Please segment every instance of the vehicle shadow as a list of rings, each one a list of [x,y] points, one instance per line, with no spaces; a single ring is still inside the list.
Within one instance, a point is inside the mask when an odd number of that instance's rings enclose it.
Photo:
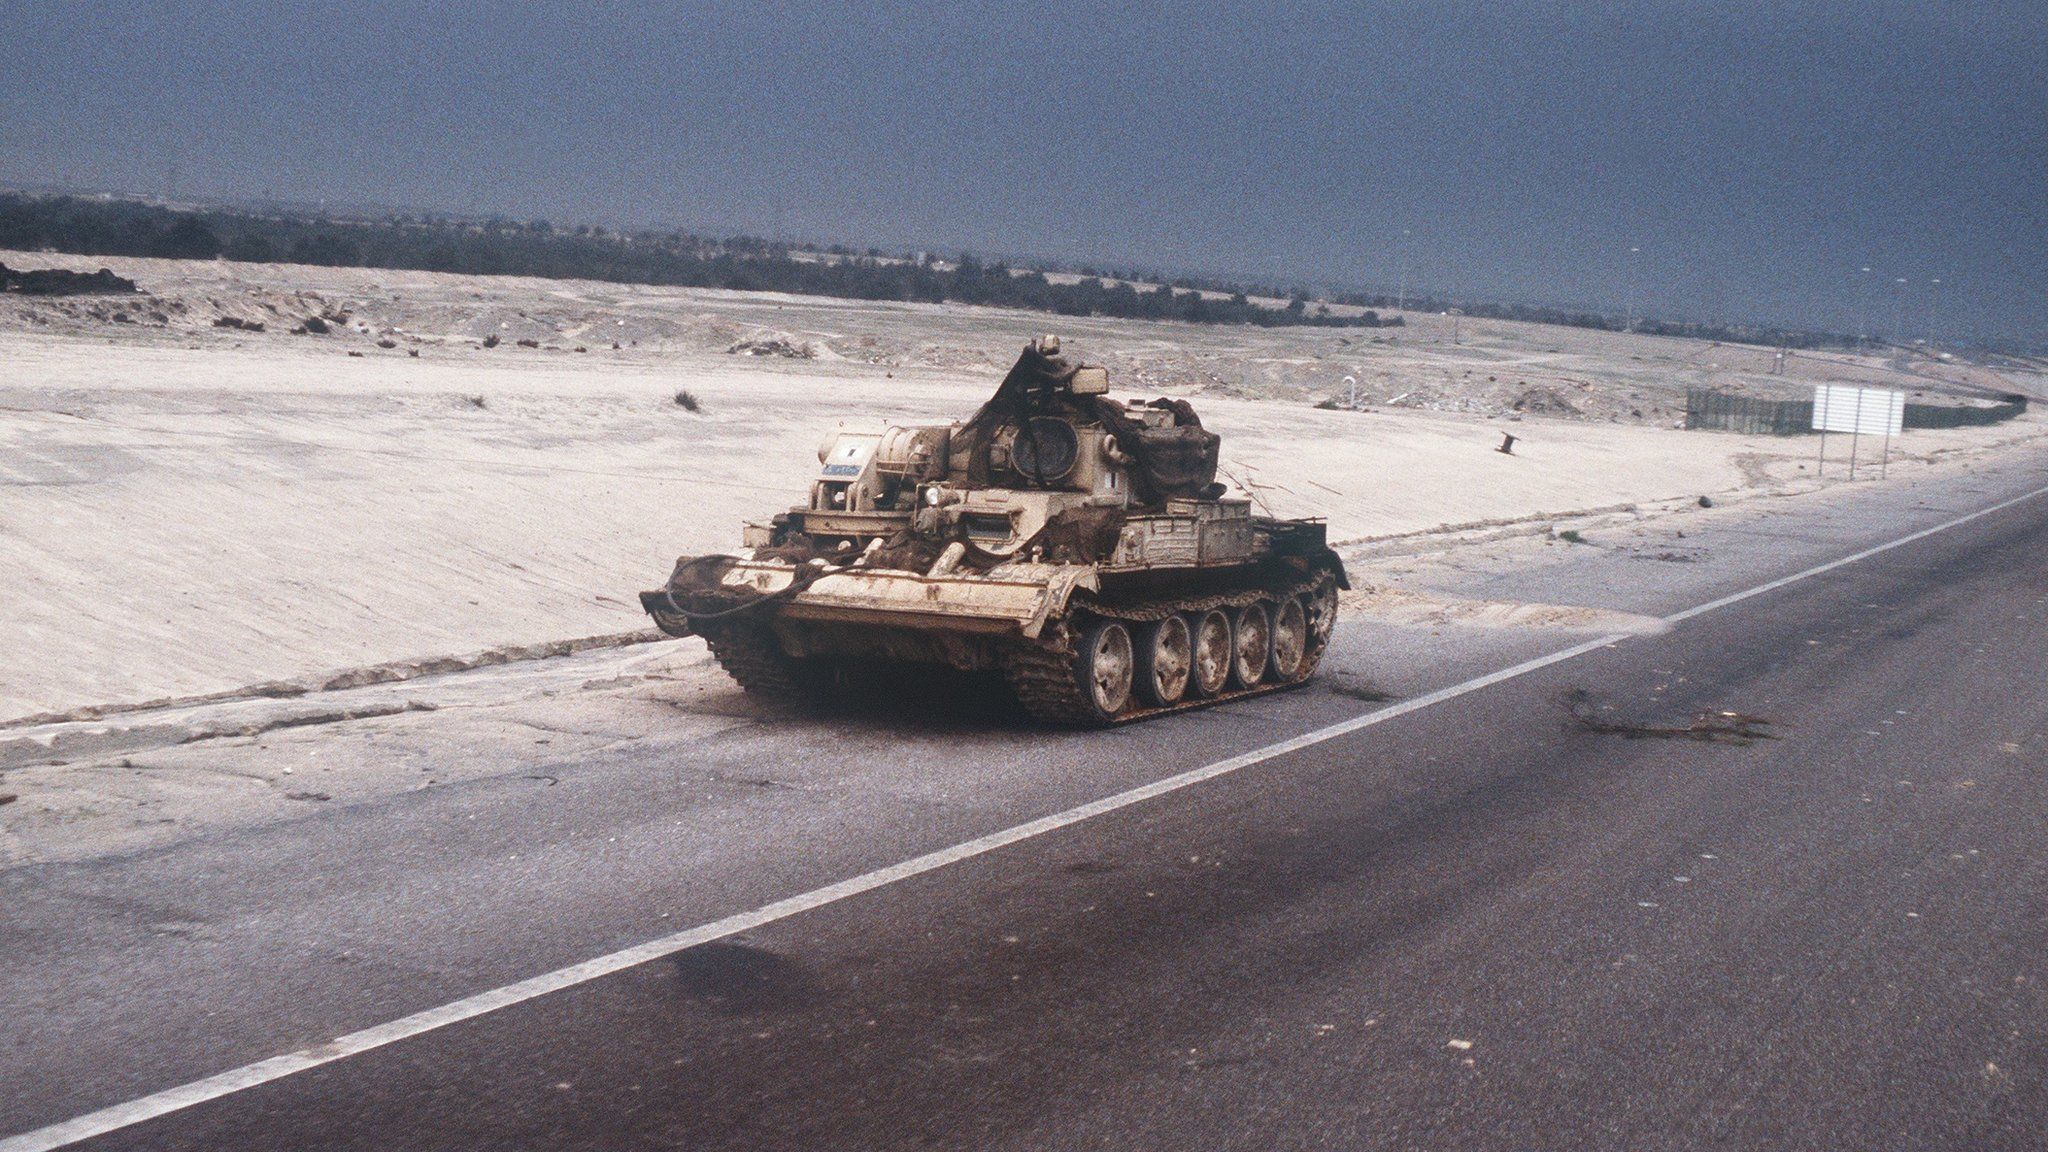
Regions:
[[[736,1015],[783,1011],[810,1004],[817,990],[813,981],[800,965],[779,953],[735,941],[715,941],[684,950],[671,958],[671,971],[684,995],[723,1013]]]

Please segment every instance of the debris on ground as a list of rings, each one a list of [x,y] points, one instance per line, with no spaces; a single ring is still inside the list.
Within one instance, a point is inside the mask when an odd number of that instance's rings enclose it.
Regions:
[[[1606,718],[1601,714],[1612,710],[1595,704],[1591,693],[1575,687],[1565,693],[1565,705],[1572,718],[1585,730],[1596,733],[1618,735],[1631,739],[1685,739],[1745,746],[1759,740],[1780,738],[1770,729],[1775,723],[1767,718],[1730,711],[1710,711],[1697,713],[1690,723],[1673,726],[1652,725]]]
[[[817,350],[811,343],[803,342],[786,332],[772,332],[748,336],[733,343],[726,350],[728,354],[755,356],[773,356],[798,359],[814,359],[817,355]]]

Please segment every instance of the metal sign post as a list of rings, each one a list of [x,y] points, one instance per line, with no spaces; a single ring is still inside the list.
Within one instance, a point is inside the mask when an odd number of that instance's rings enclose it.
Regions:
[[[1859,388],[1856,392],[1855,409],[1852,426],[1852,452],[1849,467],[1849,481],[1854,481],[1861,433],[1864,390]]]
[[[1881,478],[1888,476],[1889,440],[1903,429],[1904,393],[1890,390],[1821,385],[1814,391],[1813,429],[1821,433],[1821,469],[1824,477],[1826,433],[1846,431],[1853,435],[1849,473],[1853,481],[1860,452],[1860,437],[1865,433],[1884,436],[1884,447],[1880,467]]]
[[[1886,479],[1888,475],[1888,467],[1889,445],[1892,433],[1892,427],[1888,414],[1885,431],[1881,461],[1880,480]]]

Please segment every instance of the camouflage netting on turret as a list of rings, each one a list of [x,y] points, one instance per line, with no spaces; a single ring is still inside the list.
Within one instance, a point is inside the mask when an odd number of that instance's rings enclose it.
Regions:
[[[994,394],[955,435],[954,444],[970,451],[969,479],[982,486],[992,483],[989,450],[999,429],[1010,424],[1029,436],[1033,417],[1065,413],[1100,422],[1114,437],[1120,450],[1131,459],[1132,491],[1141,505],[1156,505],[1171,497],[1210,497],[1218,468],[1220,437],[1205,430],[1190,404],[1182,400],[1155,399],[1150,406],[1173,413],[1174,425],[1157,429],[1129,416],[1122,404],[1102,396],[1074,396],[1066,387],[1079,366],[1029,345]]]
[[[1159,503],[1169,497],[1205,498],[1217,495],[1214,489],[1221,437],[1204,430],[1191,405],[1186,400],[1157,398],[1149,406],[1173,412],[1175,423],[1169,428],[1153,428],[1133,419],[1115,402],[1096,396],[1097,415],[1116,437],[1120,449],[1133,460],[1133,485],[1141,503]]]

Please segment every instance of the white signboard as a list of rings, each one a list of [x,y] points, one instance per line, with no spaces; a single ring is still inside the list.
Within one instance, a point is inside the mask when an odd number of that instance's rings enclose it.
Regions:
[[[1876,436],[1901,434],[1906,395],[1899,391],[1823,385],[1815,388],[1812,426],[1815,431],[1857,433]]]

